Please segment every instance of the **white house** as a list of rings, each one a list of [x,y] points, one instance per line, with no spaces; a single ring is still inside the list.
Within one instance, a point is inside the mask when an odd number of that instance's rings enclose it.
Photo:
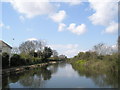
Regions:
[[[4,52],[5,52],[9,54],[11,57],[11,51],[12,47],[6,43],[4,41],[0,40],[0,54]]]

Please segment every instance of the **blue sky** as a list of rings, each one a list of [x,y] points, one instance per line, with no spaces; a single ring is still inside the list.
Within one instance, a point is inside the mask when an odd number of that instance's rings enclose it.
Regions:
[[[0,37],[3,40],[12,46],[18,46],[23,42],[26,40],[38,39],[45,40],[50,47],[51,45],[51,48],[55,49],[61,54],[66,54],[67,56],[71,56],[76,55],[79,51],[83,51],[91,49],[93,46],[97,44],[102,42],[107,44],[108,45],[115,45],[117,41],[117,37],[118,37],[116,28],[117,24],[117,20],[116,16],[117,14],[117,10],[115,13],[116,7],[114,11],[112,7],[115,7],[115,3],[106,2],[101,2],[102,5],[99,5],[99,3],[95,3],[90,0],[89,2],[81,2],[83,3],[77,2],[78,3],[69,2],[65,3],[63,2],[53,3],[47,2],[43,4],[42,5],[40,1],[38,5],[37,2],[31,3],[27,2],[27,4],[24,2],[16,2],[16,0],[13,0],[13,2],[2,2],[2,7],[0,7],[0,12],[3,14],[0,14],[0,34],[2,31],[2,37]],[[105,5],[110,5],[110,8],[106,8]],[[61,27],[61,29],[58,28]],[[14,37],[14,42],[13,40]]]

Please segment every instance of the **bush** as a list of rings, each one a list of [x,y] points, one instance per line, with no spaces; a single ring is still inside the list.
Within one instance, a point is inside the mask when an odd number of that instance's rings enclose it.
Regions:
[[[38,64],[42,62],[42,59],[40,58],[33,58],[33,64]]]
[[[26,65],[26,62],[24,58],[21,58],[21,56],[17,54],[15,54],[11,57],[10,62],[10,66],[19,66]]]
[[[19,66],[20,62],[19,64],[20,60],[20,56],[16,54],[15,54],[11,57],[10,62],[10,66]]]
[[[2,68],[8,68],[9,66],[9,54],[8,54],[4,52],[3,54],[2,52]]]

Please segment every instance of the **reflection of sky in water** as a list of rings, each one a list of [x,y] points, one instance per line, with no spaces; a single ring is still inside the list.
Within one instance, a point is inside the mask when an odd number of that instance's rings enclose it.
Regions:
[[[99,88],[99,86],[95,83],[97,82],[93,81],[93,78],[89,78],[84,76],[80,76],[77,71],[74,70],[70,64],[60,64],[56,65],[52,65],[48,67],[46,68],[48,69],[45,69],[41,70],[41,69],[37,71],[37,73],[32,75],[18,80],[17,82],[13,83],[12,84],[9,80],[9,87],[14,88]],[[103,79],[100,77],[96,78],[101,80],[100,81]],[[106,88],[111,87],[107,85]],[[24,85],[28,85],[29,86],[24,86]],[[47,77],[52,76],[49,78]]]
[[[50,88],[48,87],[55,88],[53,87],[59,88],[63,87],[66,88],[64,87],[69,88],[67,87],[72,88],[91,88],[89,87],[93,88],[97,88],[97,87],[91,79],[87,78],[84,76],[79,76],[79,74],[74,70],[73,69],[71,65],[69,64],[65,64],[67,65],[63,68],[58,68],[58,71],[60,71],[54,74],[52,74],[52,78],[46,83],[45,87]]]
[[[73,78],[78,77],[79,77],[79,76],[76,71],[73,70],[71,66],[72,65],[67,65],[66,67],[62,68],[58,68],[58,70],[59,72],[54,74],[54,73],[51,75],[57,78],[58,77],[69,77],[67,78],[75,77]]]

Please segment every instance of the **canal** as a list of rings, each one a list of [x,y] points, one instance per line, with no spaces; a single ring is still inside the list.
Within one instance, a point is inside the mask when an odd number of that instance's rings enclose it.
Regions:
[[[4,77],[3,78],[2,84],[3,88],[113,88],[118,87],[118,85],[116,77],[113,75],[112,77],[111,75],[109,76],[105,74],[94,74],[96,75],[89,73],[84,73],[83,71],[79,71],[74,68],[73,67],[71,64],[65,63],[59,63],[57,64],[52,65],[41,67],[43,68],[35,68],[35,69],[20,73],[16,74],[12,74],[8,76]]]

